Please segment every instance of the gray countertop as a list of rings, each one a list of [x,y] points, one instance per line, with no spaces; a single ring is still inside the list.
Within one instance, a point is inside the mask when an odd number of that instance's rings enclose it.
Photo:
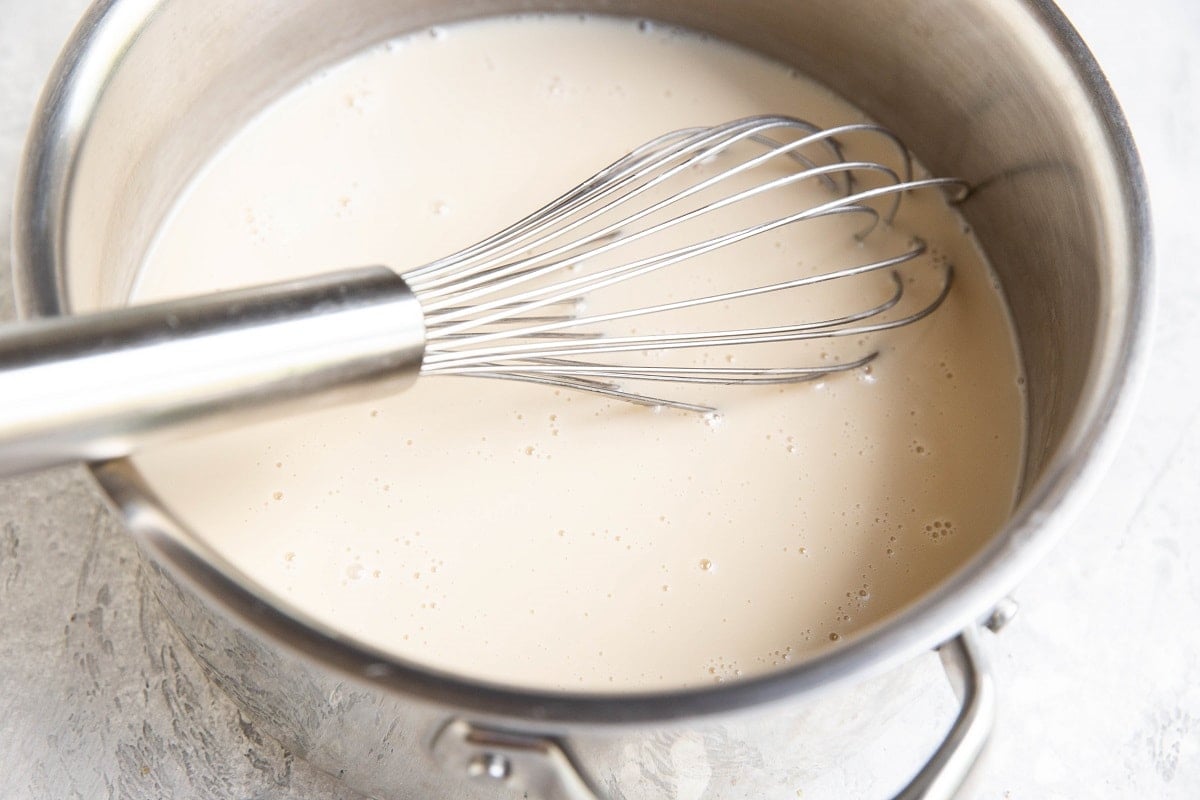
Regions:
[[[1015,595],[1023,610],[1012,626],[986,640],[1001,692],[1000,715],[988,761],[968,796],[979,800],[1079,798],[1200,798],[1200,368],[1200,242],[1195,210],[1200,203],[1200,3],[1190,0],[1062,0],[1061,4],[1090,45],[1125,105],[1151,184],[1159,268],[1159,298],[1149,379],[1124,444],[1088,509]],[[73,467],[0,483],[0,631],[0,796],[18,798],[356,798],[259,731],[205,678],[143,589],[134,546],[105,508],[82,469]],[[51,63],[86,3],[81,0],[0,0],[0,314],[12,317],[9,222],[16,164],[29,117]],[[880,773],[845,781],[864,796],[881,796],[910,765],[895,762],[885,741],[872,743]],[[945,702],[913,710],[912,730],[927,734],[945,725]],[[944,692],[935,670],[929,673],[930,693]]]

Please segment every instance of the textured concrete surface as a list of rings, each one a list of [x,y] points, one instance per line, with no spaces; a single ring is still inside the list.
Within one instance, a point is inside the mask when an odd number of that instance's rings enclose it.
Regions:
[[[968,795],[976,800],[1082,798],[1200,798],[1200,370],[1200,280],[1195,187],[1200,184],[1200,47],[1200,6],[1192,0],[1145,0],[1133,9],[1123,0],[1061,0],[1112,81],[1133,126],[1151,183],[1160,270],[1160,299],[1149,381],[1125,444],[1090,508],[1017,594],[1023,612],[1002,635],[986,639],[1002,693],[999,723],[986,769]],[[350,798],[355,796],[260,733],[206,679],[143,589],[134,547],[109,515],[82,470],[75,467],[0,483],[0,764],[6,766],[0,796],[16,798]],[[80,0],[0,0],[0,316],[10,318],[10,216],[15,167],[29,116],[54,57],[85,3]],[[891,783],[880,775],[900,775],[909,766],[886,740],[878,742],[867,773],[844,776],[845,796],[882,797]],[[911,715],[911,735],[927,738],[945,724],[945,691],[935,670],[929,671],[931,702]]]

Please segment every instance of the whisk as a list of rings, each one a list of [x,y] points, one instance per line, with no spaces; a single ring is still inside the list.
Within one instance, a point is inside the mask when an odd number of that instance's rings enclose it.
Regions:
[[[369,267],[161,303],[18,324],[0,332],[0,475],[74,461],[116,459],[156,440],[229,426],[292,408],[307,408],[401,390],[419,376],[452,375],[528,382],[593,393],[646,405],[709,413],[711,406],[672,396],[669,384],[753,385],[805,381],[867,365],[877,353],[835,363],[713,367],[707,364],[631,363],[630,353],[740,348],[871,334],[912,324],[937,310],[951,289],[952,270],[946,267],[932,299],[902,311],[906,283],[897,269],[927,252],[919,238],[907,238],[895,252],[822,271],[677,298],[651,298],[633,307],[589,312],[585,303],[611,287],[670,269],[688,286],[688,265],[709,253],[795,224],[847,214],[863,220],[852,235],[861,238],[892,222],[905,192],[939,188],[960,199],[968,187],[956,178],[915,179],[909,153],[897,136],[874,124],[851,124],[825,129],[785,116],[761,116],[669,133],[634,150],[554,201],[476,245],[400,275],[385,267]],[[760,296],[857,278],[872,273],[891,274],[888,296],[824,318],[728,329],[611,335],[614,324],[637,318],[670,319],[674,313],[713,304],[722,309]],[[895,165],[846,157],[845,141],[873,138],[895,154]],[[730,209],[745,209],[768,194],[776,199],[749,222],[721,223]]]

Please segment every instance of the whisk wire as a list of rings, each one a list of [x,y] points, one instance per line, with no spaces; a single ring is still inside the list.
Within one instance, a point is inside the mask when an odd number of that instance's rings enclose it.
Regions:
[[[564,195],[501,232],[459,253],[406,273],[406,279],[419,284],[427,291],[478,271],[485,271],[523,246],[528,249],[543,245],[550,239],[567,235],[580,226],[670,179],[699,160],[711,158],[746,137],[772,147],[763,160],[782,154],[794,154],[798,147],[818,142],[828,145],[838,161],[843,161],[840,149],[831,137],[834,131],[862,127],[851,126],[823,131],[806,122],[781,118],[759,117],[737,121],[713,128],[696,128],[665,135],[639,148]],[[648,182],[572,224],[555,228],[559,221],[580,208],[600,201],[649,175],[654,175]],[[778,126],[781,121],[788,126],[811,131],[815,134],[785,147],[760,132]],[[693,158],[655,175],[650,170],[662,170],[672,160],[686,156]],[[550,237],[531,243],[527,239],[549,229],[555,229]],[[695,187],[670,199],[674,203],[704,187]],[[468,269],[468,264],[481,257],[488,257],[484,263]],[[582,242],[571,242],[569,249],[593,240],[599,233]],[[666,204],[661,203],[639,215],[652,213]],[[801,158],[800,163],[812,168],[814,162]],[[741,172],[759,164],[742,164]],[[718,179],[737,173],[729,171]]]
[[[859,275],[900,265],[922,254],[925,248],[923,243],[917,243],[914,249],[893,257],[828,273],[802,277],[787,281],[666,303],[582,317],[567,318],[535,325],[517,331],[482,333],[462,341],[474,345],[481,345],[491,341],[518,338],[561,330],[566,328],[596,325],[645,315],[658,314],[711,304],[727,302]],[[898,282],[892,301],[856,314],[845,315],[830,321],[791,326],[798,330],[808,326],[816,328],[843,324],[887,311],[898,302],[902,293],[902,287]],[[431,363],[439,363],[436,357]]]
[[[767,124],[760,119],[757,125],[744,130],[734,122],[720,129],[733,129],[734,137],[718,133],[685,138],[686,148],[673,148],[647,164],[650,154],[619,169],[613,167],[493,238],[488,248],[474,247],[432,269],[424,267],[405,275],[411,285],[418,286],[431,306],[437,297],[452,292],[461,297],[463,291],[521,272],[526,281],[539,276],[527,270],[530,266],[562,257],[558,264],[575,263],[564,257],[602,238],[613,238],[613,234],[705,190],[782,156],[794,156],[803,148],[817,142],[831,142],[835,133],[875,130],[874,126],[854,125],[821,131],[784,145],[760,134]],[[711,160],[746,138],[769,145],[768,152],[700,181],[582,238],[532,257],[512,260],[514,251],[539,249],[627,203],[703,161]],[[815,178],[824,179],[838,172],[845,172],[847,198],[853,183],[853,170],[878,170],[889,174],[895,184],[902,181],[893,170],[875,162],[845,162],[838,147],[832,149],[839,161],[823,167],[801,158],[805,169],[708,204],[636,235],[626,233],[608,248],[588,252],[590,258],[686,221],[787,185]],[[628,185],[645,177],[650,166],[661,171],[623,195],[570,222],[558,224],[580,208],[598,203]],[[673,160],[687,155],[688,159],[672,167],[667,167]],[[547,230],[551,232],[532,242],[527,239]],[[904,169],[907,176],[912,168],[906,159]],[[895,210],[895,203],[886,216],[889,221]],[[482,256],[488,256],[482,263],[471,263]]]

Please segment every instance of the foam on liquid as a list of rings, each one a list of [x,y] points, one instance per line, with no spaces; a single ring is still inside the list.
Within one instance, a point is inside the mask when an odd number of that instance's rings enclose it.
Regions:
[[[957,272],[952,296],[933,318],[859,346],[882,350],[871,368],[806,385],[701,392],[721,408],[720,417],[651,410],[578,393],[485,380],[430,378],[387,400],[312,413],[156,449],[136,458],[149,483],[178,515],[266,589],[359,638],[427,665],[493,681],[570,689],[613,690],[690,685],[760,673],[822,650],[909,603],[978,550],[1010,513],[1020,464],[1024,406],[1014,336],[993,278],[962,221],[936,199],[915,199],[906,219]],[[863,119],[854,108],[779,64],[726,44],[626,20],[551,16],[475,22],[413,35],[365,53],[317,77],[268,109],[218,155],[185,194],[146,261],[135,297],[139,301],[263,282],[345,266],[382,263],[403,271],[472,243],[513,221],[632,148],[666,131],[762,113],[792,114],[826,126]],[[805,259],[861,260],[854,238],[795,225],[782,235],[752,244],[754,257],[806,269]],[[785,304],[785,317],[812,311]]]

